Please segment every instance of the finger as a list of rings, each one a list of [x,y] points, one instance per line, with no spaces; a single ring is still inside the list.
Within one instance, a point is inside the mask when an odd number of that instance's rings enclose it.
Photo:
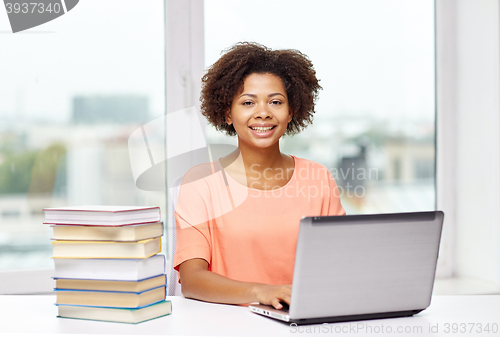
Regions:
[[[272,301],[272,306],[276,309],[281,309],[283,307],[277,298],[274,298]]]
[[[281,299],[289,305],[290,305],[291,301],[291,296],[286,295],[288,296],[283,296],[283,299]]]

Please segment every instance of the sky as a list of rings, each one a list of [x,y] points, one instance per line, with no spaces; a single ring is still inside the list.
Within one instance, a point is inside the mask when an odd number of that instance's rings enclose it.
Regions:
[[[239,41],[255,41],[272,48],[298,49],[312,60],[323,88],[316,110],[325,114],[370,114],[382,117],[401,117],[433,121],[434,117],[434,20],[433,0],[323,0],[301,1],[293,0],[251,1],[233,0],[229,1],[205,0],[205,63],[207,67],[219,57],[221,51]],[[0,121],[22,120],[39,121],[68,121],[71,110],[71,98],[75,95],[120,94],[139,94],[149,96],[151,116],[158,116],[164,112],[164,9],[162,0],[86,0],[80,2],[73,10],[55,20],[21,33],[11,34],[5,9],[0,6]]]
[[[84,0],[64,16],[24,32],[12,34],[5,10],[0,6],[0,118],[18,118],[63,121],[69,120],[72,95],[117,94],[138,94],[150,97],[150,110],[153,115],[164,112],[164,8],[162,0],[133,1],[127,0]]]

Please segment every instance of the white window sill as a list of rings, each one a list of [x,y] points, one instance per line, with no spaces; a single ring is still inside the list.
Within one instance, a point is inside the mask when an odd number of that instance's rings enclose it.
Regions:
[[[436,279],[434,284],[433,295],[462,295],[473,294],[477,295],[496,294],[500,294],[500,285],[490,282],[478,279],[462,277],[457,278]]]
[[[54,272],[53,269],[46,269],[42,270],[22,270],[0,271],[0,295],[17,294],[41,294],[52,293],[55,285],[55,283],[52,277]]]

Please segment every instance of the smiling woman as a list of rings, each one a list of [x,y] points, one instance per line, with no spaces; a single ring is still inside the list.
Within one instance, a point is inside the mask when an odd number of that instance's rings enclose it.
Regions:
[[[231,135],[237,135],[238,149],[212,163],[195,167],[184,176],[176,208],[177,241],[174,268],[179,271],[183,294],[187,297],[213,302],[240,304],[254,302],[272,305],[279,310],[284,303],[290,303],[292,278],[299,223],[302,217],[308,215],[344,215],[335,181],[326,168],[320,164],[280,152],[279,140],[285,134],[296,134],[312,122],[315,100],[320,87],[310,60],[300,52],[293,50],[272,50],[254,43],[240,43],[229,49],[207,72],[203,79],[202,98],[202,112],[217,129]]]

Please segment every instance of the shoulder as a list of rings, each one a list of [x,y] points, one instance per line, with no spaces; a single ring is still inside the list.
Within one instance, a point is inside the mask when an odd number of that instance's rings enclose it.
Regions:
[[[314,161],[303,158],[297,157],[292,155],[292,156],[295,160],[296,164],[296,167],[301,166],[301,167],[305,167],[318,168],[327,169],[324,165]]]
[[[213,164],[214,163],[202,163],[191,168],[183,175],[182,179],[182,183],[183,185],[199,181],[199,182],[203,181],[214,173]]]
[[[218,186],[221,184],[226,185],[223,172],[224,172],[224,169],[219,161],[204,163],[194,166],[187,171],[182,178],[182,185],[184,186],[188,185],[197,186],[201,188],[201,185],[208,186]],[[177,182],[180,183],[180,178],[178,178]]]
[[[305,172],[311,174],[316,173],[313,177],[319,178],[324,177],[322,178],[327,178],[331,177],[331,174],[327,167],[317,162],[310,160],[293,156],[295,160],[295,169],[297,172],[299,177],[304,177]]]
[[[173,188],[177,188],[180,196],[183,196],[183,199],[188,198],[199,198],[208,199],[214,186],[223,185],[223,181],[217,167],[214,168],[214,163],[203,163],[190,168],[182,177],[182,179],[178,178],[173,184]]]

